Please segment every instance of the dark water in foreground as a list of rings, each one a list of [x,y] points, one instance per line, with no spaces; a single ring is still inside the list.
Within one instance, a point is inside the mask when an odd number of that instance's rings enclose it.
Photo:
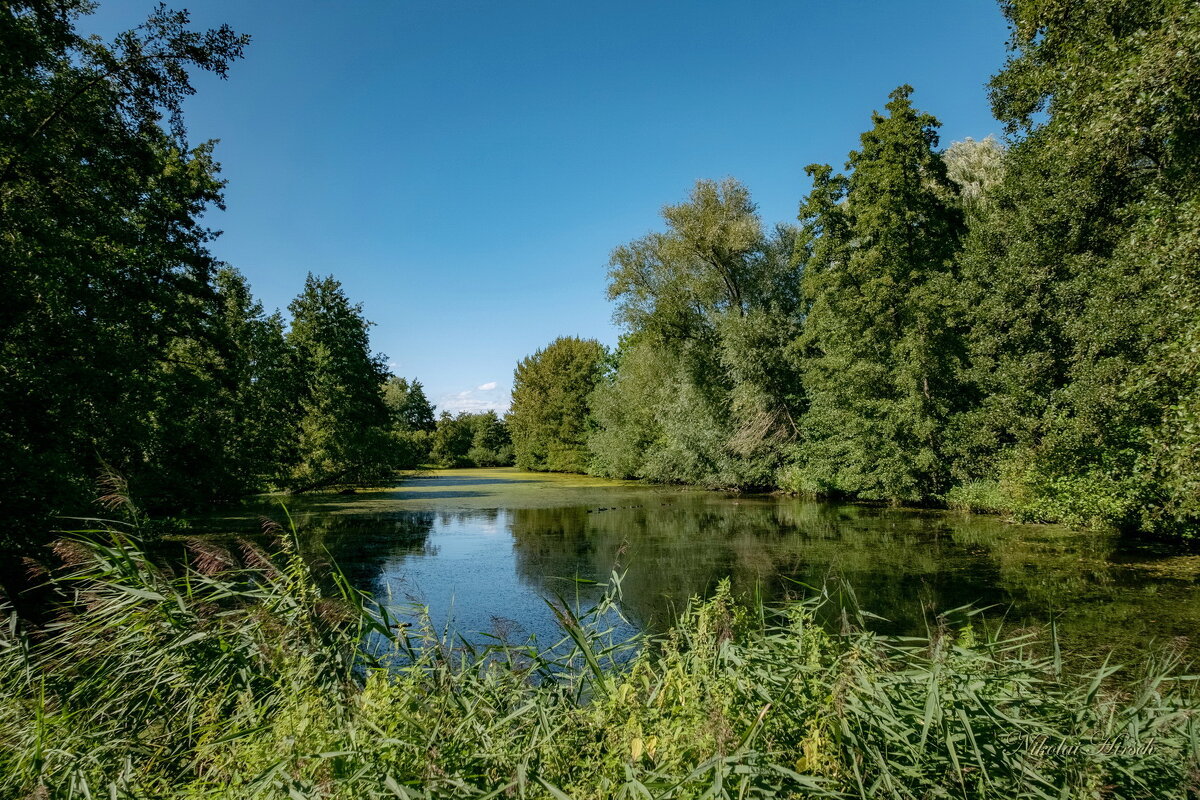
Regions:
[[[1151,643],[1200,637],[1200,554],[1055,526],[1027,526],[955,513],[906,511],[776,497],[745,496],[499,469],[439,471],[389,489],[287,500],[307,553],[330,553],[355,583],[391,605],[428,604],[435,620],[465,634],[506,632],[516,640],[533,633],[546,642],[557,630],[544,598],[557,594],[586,603],[598,596],[612,569],[624,570],[621,608],[633,627],[663,628],[688,597],[708,593],[727,576],[737,590],[777,600],[838,577],[853,586],[861,607],[887,618],[878,627],[888,633],[923,633],[931,612],[970,604],[998,606],[986,614],[1014,627],[1056,620],[1066,649],[1094,657],[1114,648],[1122,661],[1138,658]],[[243,515],[205,521],[200,527],[221,536],[257,531],[257,513],[281,517],[277,504],[248,507]]]

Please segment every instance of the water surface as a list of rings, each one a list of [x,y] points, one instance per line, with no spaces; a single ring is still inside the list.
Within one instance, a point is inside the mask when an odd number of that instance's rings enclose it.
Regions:
[[[1057,526],[1010,524],[997,519],[949,512],[915,511],[767,496],[748,496],[572,476],[495,469],[436,471],[391,488],[287,499],[307,552],[316,557],[329,553],[358,585],[398,609],[415,602],[427,604],[436,622],[468,635],[493,633],[520,640],[531,634],[546,642],[557,631],[545,599],[560,596],[583,603],[595,600],[613,570],[623,573],[621,608],[632,628],[663,629],[688,597],[706,595],[726,576],[737,591],[779,601],[832,579],[852,585],[861,607],[887,618],[877,626],[885,633],[922,633],[937,612],[970,604],[993,607],[987,615],[1015,628],[1056,620],[1066,647],[1082,657],[1097,658],[1112,648],[1125,660],[1136,659],[1152,642],[1182,644],[1200,631],[1200,556],[1179,548]],[[238,515],[207,522],[208,529],[225,534],[246,534],[258,529],[257,514],[281,515],[277,505],[257,504]]]

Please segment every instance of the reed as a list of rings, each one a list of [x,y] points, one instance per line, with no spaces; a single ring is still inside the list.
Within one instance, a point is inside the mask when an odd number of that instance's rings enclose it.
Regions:
[[[619,611],[619,578],[595,608],[553,600],[563,635],[558,642],[473,646],[435,627],[418,608],[403,621],[351,587],[338,572],[315,576],[295,547],[294,530],[276,529],[279,543],[271,554],[247,541],[232,549],[194,541],[189,565],[170,569],[152,562],[129,534],[99,526],[57,544],[58,565],[45,575],[58,603],[52,621],[37,628],[10,614],[0,638],[0,796],[19,798],[695,798],[798,797],[905,798],[1184,798],[1200,788],[1200,711],[1195,677],[1183,674],[1179,656],[1165,649],[1132,670],[1072,670],[1049,641],[974,624],[970,608],[942,618],[922,638],[890,639],[869,633],[845,590],[825,590],[783,608],[745,607],[723,585],[711,599],[693,601],[667,635],[617,641],[606,621]],[[829,603],[847,608],[836,632],[816,620],[829,618]]]

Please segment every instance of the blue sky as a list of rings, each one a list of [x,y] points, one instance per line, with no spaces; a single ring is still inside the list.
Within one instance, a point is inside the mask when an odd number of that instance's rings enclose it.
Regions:
[[[767,223],[793,220],[807,184],[802,167],[815,161],[840,165],[892,88],[912,83],[915,104],[942,120],[942,144],[1001,131],[989,112],[984,84],[1004,61],[1007,30],[996,4],[987,0],[932,2],[709,2],[497,0],[202,0],[186,5],[198,27],[226,23],[254,37],[245,60],[235,65],[227,82],[203,76],[186,109],[192,140],[220,138],[217,154],[228,180],[227,211],[210,214],[211,225],[224,231],[213,251],[243,271],[267,308],[285,307],[309,271],[336,275],[374,323],[372,345],[389,356],[397,373],[421,379],[439,409],[505,408],[515,362],[560,335],[592,336],[611,346],[618,336],[604,292],[611,248],[661,227],[658,209],[685,196],[696,179],[735,176],[748,185]],[[154,6],[147,0],[101,0],[101,8],[81,26],[105,36],[138,23]]]

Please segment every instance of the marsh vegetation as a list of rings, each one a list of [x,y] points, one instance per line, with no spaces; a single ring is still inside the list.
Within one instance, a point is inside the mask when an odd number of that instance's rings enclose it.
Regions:
[[[1143,660],[1120,690],[1109,686],[1115,664],[1080,670],[1063,660],[1053,640],[977,628],[970,613],[945,618],[920,638],[886,639],[866,631],[866,617],[825,593],[781,606],[744,606],[722,581],[708,600],[693,602],[663,636],[621,639],[604,626],[622,592],[614,574],[595,607],[551,600],[560,635],[547,641],[474,647],[445,636],[420,613],[409,627],[333,572],[323,589],[299,554],[294,532],[274,527],[274,553],[245,542],[236,550],[193,541],[189,562],[170,571],[150,562],[126,533],[100,529],[61,543],[49,578],[59,595],[54,622],[37,631],[6,625],[0,642],[0,789],[16,797],[461,798],[761,797],[1181,797],[1197,788],[1197,683],[1178,675],[1179,657],[1167,650]],[[845,618],[835,632],[814,620],[830,602]]]

